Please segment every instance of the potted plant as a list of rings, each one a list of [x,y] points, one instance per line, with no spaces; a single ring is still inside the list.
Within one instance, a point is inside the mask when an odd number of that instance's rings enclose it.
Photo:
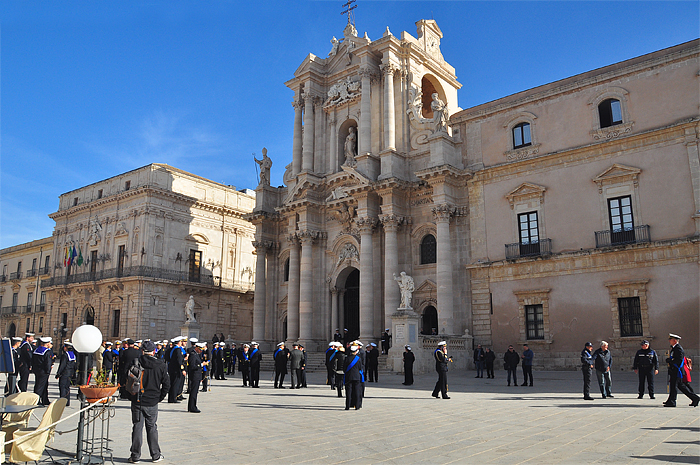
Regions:
[[[117,391],[120,386],[109,381],[108,373],[104,371],[97,372],[94,368],[89,384],[80,386],[79,389],[86,398],[86,401],[93,404],[101,399],[101,403],[105,403],[108,399],[104,399],[112,396]]]

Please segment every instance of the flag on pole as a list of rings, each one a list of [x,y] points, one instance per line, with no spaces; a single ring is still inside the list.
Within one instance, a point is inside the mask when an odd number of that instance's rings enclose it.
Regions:
[[[64,263],[64,267],[66,267],[68,266],[68,262],[70,255],[68,246],[66,246],[65,249]]]
[[[77,256],[76,248],[75,245],[73,245],[69,264],[72,264],[75,259]]]
[[[80,246],[79,247],[79,251],[78,255],[77,264],[78,266],[82,266],[83,265],[83,261],[82,250]]]

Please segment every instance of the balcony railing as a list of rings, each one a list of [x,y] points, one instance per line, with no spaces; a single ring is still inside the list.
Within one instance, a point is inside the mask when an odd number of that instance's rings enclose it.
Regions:
[[[47,304],[37,304],[39,305],[35,305],[35,312],[45,312],[46,310]]]
[[[606,247],[619,245],[650,242],[649,227],[648,225],[640,225],[633,228],[617,231],[610,230],[598,231],[595,232],[596,248]]]
[[[18,307],[16,306],[7,306],[1,308],[0,313],[3,315],[16,314],[18,309]]]
[[[23,313],[31,313],[32,311],[33,306],[32,304],[28,304],[28,305],[21,307],[22,314]]]
[[[26,276],[27,278],[37,276],[37,269],[31,269],[26,271]]]
[[[551,239],[542,239],[537,242],[532,242],[527,244],[517,243],[505,245],[506,255],[506,259],[514,259],[522,257],[528,257],[550,255],[551,253]]]
[[[18,280],[22,278],[22,272],[14,272],[10,274],[10,280]]]
[[[196,279],[192,279],[189,275],[188,271],[179,271],[143,266],[136,266],[134,267],[114,268],[100,271],[81,273],[68,276],[57,277],[41,280],[41,287],[43,288],[78,283],[99,281],[108,279],[132,277],[143,277],[161,279],[179,282],[188,282],[209,285],[214,285],[214,276],[201,274]]]
[[[50,274],[51,270],[51,267],[48,266],[46,267],[39,268],[38,272],[40,276],[41,275]]]
[[[0,283],[6,282],[7,280],[7,276],[5,275],[0,275]]]

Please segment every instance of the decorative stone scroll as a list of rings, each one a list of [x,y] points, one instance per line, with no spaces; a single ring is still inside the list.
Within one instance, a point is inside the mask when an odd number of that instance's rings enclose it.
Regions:
[[[361,94],[361,81],[352,81],[350,77],[346,77],[345,79],[333,85],[328,92],[326,101],[324,104],[324,109],[340,106],[354,101],[360,98]]]
[[[340,266],[345,260],[350,259],[355,259],[359,261],[359,253],[356,247],[352,244],[348,243],[344,247],[340,253],[337,261],[336,266]]]

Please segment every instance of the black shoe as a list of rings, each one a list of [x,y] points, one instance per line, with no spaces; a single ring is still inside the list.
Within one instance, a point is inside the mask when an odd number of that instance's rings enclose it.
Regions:
[[[604,400],[606,397],[606,395],[603,394],[602,397]]]
[[[435,398],[437,398],[440,397],[436,394],[430,394]]]
[[[206,389],[202,389],[202,390],[199,391],[201,392],[207,392],[207,390]]]
[[[649,398],[651,399],[655,399],[655,396],[654,395],[650,395]]]
[[[533,387],[533,384],[529,384],[529,387]]]
[[[643,395],[641,394],[640,395],[639,394],[637,398],[639,399],[642,399],[643,397]]]
[[[699,404],[700,400],[696,400],[694,401],[690,404],[688,405],[692,407],[697,407]]]
[[[478,374],[476,377],[475,375],[475,378],[479,378]]]
[[[349,407],[345,407],[345,410],[349,410]]]
[[[511,386],[511,384],[509,382],[507,386]]]
[[[188,410],[188,412],[193,413],[201,413],[201,410],[197,409],[195,410]]]
[[[614,396],[610,394],[608,394],[607,397],[610,398],[614,398]]]
[[[587,397],[583,397],[584,400],[594,400],[594,398],[589,396]]]
[[[153,459],[152,462],[155,463],[160,462],[164,460],[164,455],[160,454],[158,457]]]
[[[131,457],[130,456],[126,463],[140,463],[140,459]]]
[[[452,397],[447,396],[443,396],[442,399],[449,399]]]
[[[522,386],[527,386],[527,383],[523,383],[523,384],[520,385]]]
[[[664,407],[676,407],[676,404],[674,403],[665,403],[667,402],[663,403]]]

